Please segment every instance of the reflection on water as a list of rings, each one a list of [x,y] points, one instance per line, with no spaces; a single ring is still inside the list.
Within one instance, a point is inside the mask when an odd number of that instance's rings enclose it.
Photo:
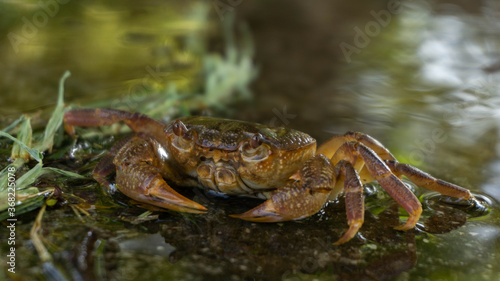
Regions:
[[[475,274],[480,271],[485,275],[484,268],[490,267],[494,257],[488,247],[493,246],[499,234],[498,229],[475,222],[466,223],[465,216],[473,217],[468,213],[440,201],[440,196],[433,196],[418,228],[407,232],[395,232],[392,227],[399,224],[398,206],[386,198],[381,198],[375,193],[368,195],[368,205],[379,199],[389,204],[375,216],[371,211],[367,213],[362,233],[348,244],[338,246],[332,245],[343,233],[346,224],[343,201],[328,205],[320,214],[299,222],[289,222],[277,224],[259,224],[228,218],[228,213],[239,213],[261,202],[257,200],[210,198],[199,192],[195,192],[194,199],[208,206],[210,211],[204,216],[185,215],[170,213],[161,214],[159,219],[137,225],[131,224],[113,234],[92,227],[78,226],[70,232],[87,233],[74,242],[60,242],[75,250],[57,257],[58,260],[68,258],[68,253],[72,255],[68,262],[63,262],[65,270],[72,273],[75,279],[81,278],[94,279],[98,277],[99,271],[92,272],[87,269],[98,263],[89,252],[105,257],[112,257],[113,262],[104,262],[99,265],[109,278],[120,280],[135,280],[139,278],[155,280],[249,280],[312,280],[331,280],[332,276],[339,280],[372,280],[375,275],[378,280],[388,280],[414,268],[424,272],[415,276],[422,276],[436,269],[435,264],[446,264],[448,269],[459,266],[453,257],[460,257],[461,261],[471,264],[478,263],[477,256],[483,256],[484,265],[478,266],[470,271]],[[128,209],[135,213],[121,212],[119,218],[136,218],[136,209]],[[453,231],[453,240],[443,239],[432,234],[445,234]],[[458,242],[465,245],[457,249],[451,245]],[[440,251],[430,256],[423,251]],[[116,215],[108,214],[110,220],[114,221]],[[55,242],[62,238],[51,237]],[[422,256],[430,260],[422,262]],[[435,268],[422,268],[431,265]]]
[[[55,229],[45,238],[58,247],[52,247],[56,264],[73,279],[124,280],[139,278],[155,280],[206,280],[206,276],[231,280],[331,280],[333,275],[339,280],[494,280],[499,275],[500,197],[499,117],[500,79],[499,48],[500,4],[493,0],[461,6],[451,1],[406,2],[403,10],[348,64],[342,59],[337,42],[352,40],[354,26],[363,26],[372,19],[370,12],[386,6],[374,1],[365,1],[357,8],[327,1],[312,5],[297,1],[265,3],[259,1],[245,2],[231,11],[239,15],[240,21],[247,21],[255,39],[257,60],[262,72],[254,86],[256,102],[247,104],[235,113],[236,117],[265,123],[280,122],[310,133],[321,142],[335,134],[355,129],[371,134],[388,146],[401,161],[413,164],[437,176],[493,198],[487,213],[479,216],[430,193],[422,196],[425,210],[417,229],[405,233],[394,231],[399,213],[393,201],[367,187],[366,222],[356,238],[340,248],[332,245],[346,228],[343,199],[329,204],[323,212],[303,221],[280,224],[253,224],[228,218],[226,214],[243,212],[256,202],[210,198],[198,194],[197,201],[210,207],[207,216],[186,216],[168,213],[160,215],[159,219],[137,225],[122,222],[123,217],[135,217],[143,211],[136,208],[104,208],[90,211],[100,215],[83,223],[70,222],[63,208],[50,212],[44,227]],[[90,1],[83,3],[72,2],[60,7],[60,14],[50,18],[29,42],[20,46],[18,55],[4,36],[0,44],[0,111],[12,114],[55,102],[56,81],[64,70],[71,69],[74,79],[68,87],[68,102],[89,104],[105,96],[120,97],[150,76],[149,70],[160,69],[162,83],[172,77],[188,90],[197,87],[196,73],[201,66],[195,54],[182,52],[187,45],[201,43],[184,40],[185,33],[211,33],[219,18],[209,4],[197,11],[196,0],[185,6],[163,2],[112,4]],[[5,0],[1,5],[0,31],[22,33],[24,15],[29,21],[40,8],[34,4],[18,5]],[[40,276],[42,271],[31,265],[37,261],[30,247],[20,247],[19,254],[33,257],[21,263],[29,277]],[[95,202],[94,189],[74,185],[63,190]],[[208,47],[221,49],[218,37],[214,36]],[[172,70],[180,70],[181,76],[168,77]],[[148,87],[158,86],[149,78]]]
[[[422,167],[434,174],[478,191],[484,179],[495,174],[486,172],[488,164],[496,157],[498,134],[500,91],[500,73],[497,68],[500,43],[498,29],[491,28],[499,19],[479,13],[475,14],[453,5],[433,7],[423,3],[413,3],[405,8],[397,21],[371,43],[370,47],[362,52],[357,60],[346,67],[336,80],[337,95],[330,98],[332,110],[339,107],[339,103],[355,114],[339,126],[327,118],[319,122],[331,133],[338,134],[343,132],[346,126],[372,134],[389,147],[400,160]],[[321,112],[322,116],[342,117],[335,113]],[[494,12],[485,8],[490,15]]]
[[[500,160],[496,160],[490,165],[489,169],[488,174],[490,178],[486,180],[485,184],[482,187],[485,193],[489,194],[494,197],[497,201],[498,202],[500,202],[500,190],[499,186],[500,180]]]
[[[426,232],[414,231],[396,233],[391,227],[398,224],[398,206],[394,203],[376,216],[367,215],[362,235],[363,239],[355,239],[350,245],[334,246],[333,244],[342,234],[343,230],[334,226],[345,225],[344,204],[331,204],[319,215],[298,223],[258,224],[228,218],[227,213],[238,213],[253,206],[242,200],[207,199],[202,193],[195,197],[198,202],[209,202],[209,213],[201,217],[186,216],[168,214],[160,218],[160,222],[146,223],[140,227],[153,234],[142,234],[129,238],[119,243],[120,251],[115,258],[125,260],[111,274],[116,275],[119,280],[134,280],[140,276],[158,279],[159,274],[178,280],[199,280],[200,276],[222,280],[230,276],[230,280],[262,279],[267,280],[301,280],[311,275],[329,280],[332,274],[340,280],[370,280],[374,275],[380,280],[386,280],[412,268],[417,264],[417,248],[429,238],[429,233],[445,233],[465,225],[465,213],[455,208],[447,208],[446,204],[435,202],[432,207],[439,211],[440,215],[432,215],[420,225]],[[128,261],[137,259],[138,255],[153,263],[141,265],[152,270],[146,273],[137,271],[128,266]],[[174,268],[186,269],[181,277]],[[167,271],[159,265],[168,260]]]

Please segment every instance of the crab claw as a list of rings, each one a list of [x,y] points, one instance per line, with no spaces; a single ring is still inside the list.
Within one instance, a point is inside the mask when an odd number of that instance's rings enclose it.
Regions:
[[[328,199],[330,193],[330,189],[318,189],[305,187],[299,182],[292,182],[275,191],[268,200],[256,207],[242,214],[234,215],[229,215],[232,217],[255,222],[276,222],[302,219],[310,216],[316,213],[321,209]]]
[[[123,193],[134,200],[170,210],[191,213],[202,213],[207,210],[205,207],[179,194],[167,184],[154,168],[143,163],[133,165],[125,166],[121,169],[117,169],[117,175],[116,180],[117,188]]]
[[[277,222],[287,220],[283,218],[283,217],[275,207],[271,200],[268,200],[260,205],[244,213],[235,215],[229,215],[230,217],[256,222]]]
[[[191,213],[204,213],[207,209],[203,206],[181,195],[171,188],[164,182],[160,183],[149,189],[149,195],[141,194],[140,196],[144,203],[148,203],[160,207],[175,211]]]
[[[327,201],[332,189],[333,179],[333,169],[329,160],[325,157],[321,155],[317,155],[303,165],[300,171],[296,181],[292,181],[278,189],[271,194],[270,198],[260,205],[242,214],[230,216],[232,217],[255,222],[274,222],[303,219],[317,213]]]

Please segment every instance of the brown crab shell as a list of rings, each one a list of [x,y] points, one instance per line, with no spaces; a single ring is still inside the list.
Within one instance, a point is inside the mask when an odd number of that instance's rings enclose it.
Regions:
[[[200,116],[190,116],[177,119],[183,122],[188,130],[193,132],[195,144],[203,147],[224,150],[233,151],[238,149],[242,143],[248,140],[256,134],[260,134],[262,142],[275,147],[280,150],[286,151],[295,150],[305,146],[309,146],[316,143],[316,140],[307,134],[296,130],[282,127],[272,127],[265,125],[256,123],[219,118]],[[171,133],[173,121],[167,125],[166,131]]]

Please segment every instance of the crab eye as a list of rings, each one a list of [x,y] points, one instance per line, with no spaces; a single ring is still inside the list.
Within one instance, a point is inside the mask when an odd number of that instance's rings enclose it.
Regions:
[[[183,122],[179,120],[176,120],[173,125],[173,131],[175,135],[180,136],[184,135],[185,132],[187,132],[187,129]]]
[[[258,134],[253,135],[249,142],[249,145],[254,149],[258,147],[262,144],[262,137],[260,133],[256,133]]]
[[[183,122],[179,120],[177,120],[173,123],[172,128],[173,132],[176,136],[175,138],[174,136],[173,144],[176,148],[180,149],[185,150],[192,148],[193,144],[192,139],[192,135]]]
[[[267,159],[270,153],[269,145],[263,144],[262,140],[262,136],[259,134],[255,134],[250,140],[244,143],[240,148],[241,155],[244,160],[249,161],[259,161]]]
[[[192,136],[191,132],[187,128],[183,122],[179,120],[176,120],[173,125],[172,129],[175,135],[178,136],[182,137],[187,140],[189,140],[193,137]]]

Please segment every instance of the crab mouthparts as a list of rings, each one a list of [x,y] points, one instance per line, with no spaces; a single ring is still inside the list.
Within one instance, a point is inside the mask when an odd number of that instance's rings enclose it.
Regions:
[[[231,160],[235,158],[235,154],[239,152],[236,151],[230,150],[213,149],[203,148],[205,149],[201,150],[198,154],[201,160],[204,161],[209,159],[213,160],[214,163],[217,163],[221,161],[227,161]]]

